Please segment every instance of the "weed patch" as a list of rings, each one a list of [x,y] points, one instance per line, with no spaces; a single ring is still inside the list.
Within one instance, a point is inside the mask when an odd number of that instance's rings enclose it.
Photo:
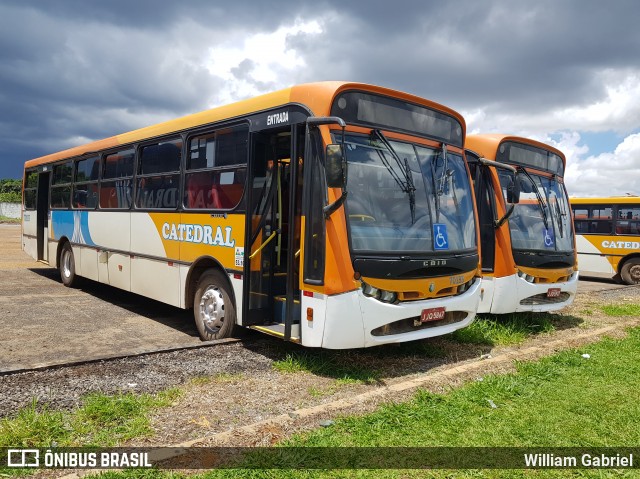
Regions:
[[[520,344],[532,335],[551,332],[555,329],[552,319],[552,315],[541,313],[516,313],[507,315],[482,315],[468,327],[456,331],[449,336],[459,343],[494,345],[513,345]]]
[[[601,307],[601,310],[606,314],[610,316],[640,316],[640,304],[617,304],[615,305],[606,305]]]
[[[295,373],[306,372],[345,381],[365,383],[372,383],[377,381],[381,374],[376,370],[363,367],[359,364],[353,364],[348,359],[349,355],[344,355],[330,351],[297,351],[295,352],[287,353],[284,359],[273,361],[273,368],[279,372],[288,373]]]
[[[84,398],[82,406],[75,411],[67,412],[49,410],[48,405],[38,405],[35,399],[29,407],[23,409],[13,418],[0,419],[0,447],[48,447],[56,445],[60,447],[97,446],[109,447],[114,446],[134,437],[147,435],[152,432],[147,414],[154,408],[169,406],[179,393],[175,389],[155,395],[126,393],[113,396],[108,396],[98,393],[91,394]]]

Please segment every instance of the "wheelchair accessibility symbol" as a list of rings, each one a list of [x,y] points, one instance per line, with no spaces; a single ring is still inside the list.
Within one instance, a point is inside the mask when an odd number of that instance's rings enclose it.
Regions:
[[[553,247],[554,243],[554,234],[553,230],[548,229],[544,228],[543,230],[544,234],[544,243],[545,247]]]
[[[445,224],[433,224],[434,248],[436,250],[445,250],[449,249],[448,240],[447,230]]]

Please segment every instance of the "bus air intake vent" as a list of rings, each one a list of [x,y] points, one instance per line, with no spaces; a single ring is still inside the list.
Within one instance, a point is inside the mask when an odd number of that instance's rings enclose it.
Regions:
[[[561,303],[566,301],[570,298],[570,294],[565,292],[560,292],[559,296],[553,297],[548,297],[546,293],[539,294],[528,297],[520,301],[520,305],[534,306],[539,305],[545,305]]]
[[[379,327],[371,331],[372,336],[382,336],[393,335],[411,332],[419,330],[432,328],[460,322],[464,320],[468,317],[468,313],[463,311],[450,311],[445,313],[445,317],[441,320],[435,321],[431,321],[422,323],[418,326],[414,326],[414,321],[420,321],[420,316],[402,319]]]

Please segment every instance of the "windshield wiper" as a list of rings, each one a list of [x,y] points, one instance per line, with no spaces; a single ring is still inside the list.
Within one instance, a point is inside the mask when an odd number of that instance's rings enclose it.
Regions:
[[[447,149],[446,144],[442,143],[442,147],[441,152],[443,160],[442,174],[438,181],[440,182],[437,193],[440,196],[444,194],[444,190],[445,184],[449,175],[447,170],[448,164],[448,160]]]
[[[404,159],[405,169],[405,174],[406,178],[410,204],[410,210],[411,214],[412,226],[415,222],[415,191],[416,189],[413,180],[412,173],[410,168],[409,163],[407,158]]]
[[[432,185],[435,198],[434,199],[436,214],[436,222],[439,222],[440,210],[440,198],[444,193],[444,188],[445,182],[448,176],[447,174],[448,158],[446,145],[443,141],[440,152],[434,155],[430,163]],[[440,155],[442,156],[443,164],[443,172],[440,178],[436,179],[437,169],[437,160]]]
[[[395,160],[404,177],[404,181],[401,180],[395,170],[387,160],[383,153],[381,156],[383,163],[404,193],[408,194],[412,223],[413,225],[415,222],[415,193],[416,189],[414,184],[410,167],[407,159],[405,157],[404,165],[394,148],[380,130],[376,129],[372,129],[372,134],[382,142]]]
[[[558,198],[557,192],[554,192],[555,196],[555,207],[560,237],[563,238],[564,236],[563,218],[566,214],[566,209],[564,214],[560,207],[559,200],[559,196]],[[557,182],[556,175],[552,175],[551,181],[555,184],[558,190],[559,183]]]
[[[531,176],[526,170],[526,169],[522,167],[518,167],[518,170],[523,172],[530,181],[533,187],[534,192],[537,198],[539,207],[542,213],[544,225],[547,230],[549,230],[547,213],[546,212],[546,208],[547,206],[538,189],[537,185]]]

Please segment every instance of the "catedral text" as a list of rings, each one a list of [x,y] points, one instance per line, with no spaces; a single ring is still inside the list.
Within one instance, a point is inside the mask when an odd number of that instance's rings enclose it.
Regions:
[[[634,241],[613,241],[605,240],[601,242],[603,248],[618,249],[640,249],[640,242]]]
[[[224,228],[224,235],[222,227],[219,226],[215,227],[215,236],[213,227],[209,225],[164,223],[162,227],[162,235],[165,240],[180,241],[185,242],[206,244],[216,246],[235,247],[235,239],[232,239],[232,227],[229,226]]]

